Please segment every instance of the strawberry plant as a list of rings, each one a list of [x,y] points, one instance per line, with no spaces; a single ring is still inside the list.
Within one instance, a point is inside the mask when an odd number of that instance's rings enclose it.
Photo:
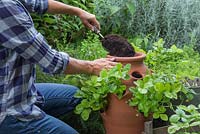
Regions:
[[[80,98],[82,99],[81,103],[76,106],[75,113],[80,114],[81,116],[84,120],[88,120],[89,116],[92,111],[98,111],[103,110],[106,108],[108,101],[107,103],[107,98],[108,94],[116,94],[120,100],[120,98],[121,98],[126,89],[126,86],[122,84],[122,79],[126,80],[130,78],[129,77],[128,72],[130,68],[130,64],[128,64],[123,67],[120,63],[116,65],[116,66],[109,70],[105,70],[105,69],[100,72],[100,76],[93,76],[83,84],[83,86],[75,95],[75,97]]]
[[[190,131],[195,127],[200,129],[200,105],[196,106],[192,105],[187,106],[181,105],[176,107],[178,108],[175,110],[175,114],[172,115],[169,120],[171,124],[168,129],[168,133],[171,134],[190,134]],[[195,132],[192,132],[192,134],[198,134],[200,133]]]
[[[179,79],[177,79],[176,75],[172,74],[156,73],[154,73],[150,75],[147,75],[142,79],[135,82],[136,86],[137,87],[132,87],[128,89],[133,93],[133,97],[129,100],[129,105],[132,106],[137,106],[139,111],[145,114],[143,115],[147,117],[151,114],[153,114],[153,118],[157,119],[160,118],[165,121],[169,120],[168,119],[168,115],[166,114],[165,113],[168,107],[172,108],[172,100],[174,100],[178,99],[180,93],[186,96],[190,99],[191,95],[192,92],[187,88],[183,85]]]

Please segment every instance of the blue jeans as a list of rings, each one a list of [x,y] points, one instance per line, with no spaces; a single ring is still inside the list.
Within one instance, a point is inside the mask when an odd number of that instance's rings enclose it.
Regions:
[[[39,107],[46,113],[44,118],[43,118],[39,120],[28,121],[28,122],[21,121],[12,116],[7,116],[0,126],[0,134],[78,134],[78,132],[68,125],[55,117],[65,114],[70,111],[72,111],[75,107],[80,101],[81,100],[73,97],[73,96],[75,92],[79,89],[73,86],[61,84],[45,83],[36,84],[37,89],[44,95],[45,100],[45,104]]]

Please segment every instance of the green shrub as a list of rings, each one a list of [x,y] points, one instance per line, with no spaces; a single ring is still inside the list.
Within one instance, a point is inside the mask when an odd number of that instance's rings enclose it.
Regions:
[[[171,123],[168,129],[168,133],[171,134],[199,134],[199,131],[194,129],[195,127],[197,128],[195,129],[200,128],[200,104],[197,106],[190,104],[192,105],[187,106],[181,105],[177,106],[177,107],[174,114],[170,117],[170,123]]]
[[[37,30],[43,34],[51,46],[60,50],[62,50],[68,44],[68,48],[70,46],[68,43],[71,43],[76,42],[75,46],[76,45],[77,47],[77,42],[79,42],[86,37],[86,34],[88,30],[83,26],[81,21],[80,20],[77,16],[63,15],[55,15],[45,14],[41,16],[39,16],[35,14],[31,14],[33,18],[34,23]],[[86,10],[86,11],[93,12],[94,7],[93,4],[92,0],[59,0],[67,4],[76,6]]]
[[[138,35],[143,37],[149,35],[151,38],[151,42],[153,42],[160,38],[162,38],[166,41],[165,45],[169,47],[175,43],[180,46],[182,46],[186,43],[187,44],[193,41],[200,42],[199,35],[200,37],[200,16],[199,12],[200,8],[200,0],[108,0],[110,1],[104,0],[94,0],[95,8],[95,14],[98,16],[102,26],[102,30],[104,34],[112,33],[116,33],[121,34],[124,36],[131,37]]]
[[[149,68],[156,72],[163,72],[169,74],[176,74],[177,76],[178,77],[183,78],[187,77],[191,78],[198,77],[200,76],[200,71],[198,67],[200,66],[200,57],[198,52],[194,51],[193,46],[188,45],[181,49],[173,45],[169,48],[165,48],[164,46],[164,42],[161,38],[160,40],[154,43],[153,45],[153,49],[149,51],[148,50],[147,56],[145,62]]]

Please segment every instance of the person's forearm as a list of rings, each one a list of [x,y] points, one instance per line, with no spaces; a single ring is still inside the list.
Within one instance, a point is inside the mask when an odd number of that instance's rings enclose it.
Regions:
[[[48,0],[48,8],[47,12],[49,13],[56,14],[66,14],[80,16],[78,15],[82,12],[82,8],[81,10],[80,8],[68,5],[54,0]]]
[[[69,62],[64,72],[66,74],[83,74],[81,73],[86,74],[93,74],[93,68],[91,63],[93,63],[89,61],[85,61],[76,59],[70,57]]]

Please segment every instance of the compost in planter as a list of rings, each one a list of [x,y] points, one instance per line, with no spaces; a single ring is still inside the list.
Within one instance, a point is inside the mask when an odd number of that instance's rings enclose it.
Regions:
[[[101,41],[103,46],[106,50],[107,51],[110,53],[108,54],[112,56],[123,57],[133,57],[135,55],[135,51],[131,44],[124,38],[118,35],[114,34],[108,34],[110,35],[106,35]]]

